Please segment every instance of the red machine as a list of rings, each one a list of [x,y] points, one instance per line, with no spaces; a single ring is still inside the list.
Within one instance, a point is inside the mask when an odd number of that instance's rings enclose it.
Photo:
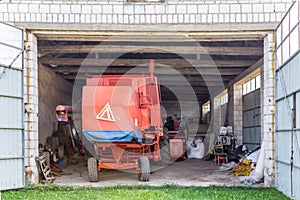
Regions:
[[[69,115],[74,113],[78,112],[77,109],[71,106],[62,105],[58,105],[56,108],[56,118],[58,122],[65,121],[63,122],[67,122],[68,120]]]
[[[88,78],[82,92],[82,130],[85,140],[94,145],[95,153],[95,157],[88,160],[89,181],[98,181],[98,172],[102,169],[124,169],[137,168],[139,180],[148,182],[150,174],[150,167],[149,158],[155,162],[160,161],[162,157],[168,157],[165,155],[161,155],[161,150],[162,146],[169,148],[167,144],[163,145],[162,141],[168,143],[168,135],[163,133],[163,127],[160,110],[160,96],[159,85],[155,76],[153,76],[154,62],[150,60],[150,75],[109,75],[95,76]]]

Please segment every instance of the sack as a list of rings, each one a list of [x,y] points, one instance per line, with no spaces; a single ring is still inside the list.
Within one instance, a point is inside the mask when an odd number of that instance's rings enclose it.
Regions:
[[[204,145],[201,141],[201,143],[198,143],[196,147],[190,146],[192,145],[187,146],[187,157],[189,158],[202,159],[204,157],[205,149]]]

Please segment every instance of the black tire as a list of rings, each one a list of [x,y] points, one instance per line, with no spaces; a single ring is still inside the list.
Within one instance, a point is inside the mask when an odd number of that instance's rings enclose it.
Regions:
[[[88,159],[88,169],[89,181],[92,182],[97,182],[99,181],[98,172],[98,164],[96,158],[92,157]]]
[[[160,140],[159,144],[160,146],[160,150],[161,162],[163,163],[167,163],[167,164],[171,162],[170,153],[169,136],[168,130],[169,129],[165,128],[164,127],[163,140]]]
[[[140,169],[140,173],[138,174],[140,182],[141,181],[145,181],[143,182],[149,181],[150,177],[150,163],[148,157],[144,156],[141,156],[138,161],[138,164]]]

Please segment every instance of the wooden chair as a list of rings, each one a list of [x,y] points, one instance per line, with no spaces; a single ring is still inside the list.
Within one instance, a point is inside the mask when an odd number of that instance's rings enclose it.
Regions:
[[[224,152],[224,150],[223,145],[214,145],[214,150],[215,162],[218,166],[219,165],[222,163],[228,163],[228,154]]]

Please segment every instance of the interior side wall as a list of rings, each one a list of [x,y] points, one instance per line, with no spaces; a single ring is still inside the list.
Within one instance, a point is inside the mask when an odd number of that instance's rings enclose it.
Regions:
[[[189,136],[195,136],[198,131],[201,131],[199,126],[200,114],[200,110],[201,108],[196,101],[179,101],[181,102],[175,101],[164,101],[162,102],[163,108],[167,113],[168,116],[173,116],[173,118],[175,114],[180,115],[184,118]]]
[[[51,136],[54,131],[57,130],[55,114],[55,110],[56,106],[60,104],[65,105],[72,105],[72,95],[73,85],[69,82],[57,75],[52,71],[44,66],[39,65],[39,78],[38,76],[39,93],[39,143],[45,144],[47,140],[47,137]]]
[[[176,114],[181,114],[180,105],[178,101],[162,101],[162,104],[163,108],[166,112],[168,116]]]

